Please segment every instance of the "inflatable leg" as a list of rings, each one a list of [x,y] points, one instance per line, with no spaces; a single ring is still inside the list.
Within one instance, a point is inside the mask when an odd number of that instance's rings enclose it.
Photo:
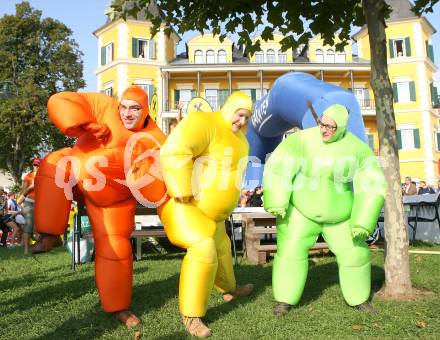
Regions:
[[[173,244],[188,250],[187,254],[182,263],[179,287],[179,306],[181,314],[188,317],[203,317],[206,313],[208,299],[214,284],[215,275],[217,270],[217,260],[216,245],[214,239],[215,230],[216,226],[215,222],[206,217],[197,207],[191,204],[184,204],[176,203],[173,198],[166,202],[159,212],[166,232],[169,239]]]
[[[293,305],[298,303],[303,293],[308,271],[308,251],[314,244],[321,230],[321,226],[303,216],[298,210],[290,208],[285,218],[277,226],[277,253],[274,260],[272,282],[273,280],[273,292],[275,300]]]
[[[130,240],[130,236],[134,226],[134,214],[136,202],[133,200],[128,200],[114,205],[110,207],[96,207],[86,199],[86,205],[87,213],[90,219],[95,242],[95,262],[96,282],[103,309],[107,312],[112,312],[124,310],[129,308],[131,302],[132,290],[132,252]]]
[[[70,148],[66,148],[53,152],[46,156],[40,164],[35,180],[35,214],[34,214],[36,229],[38,233],[54,234],[63,235],[67,227],[71,204],[71,200],[66,197],[64,189],[57,186],[55,179],[57,162],[63,157],[69,155],[71,150]],[[66,179],[70,175],[66,172]]]
[[[214,238],[216,243],[218,263],[218,267],[215,279],[215,286],[217,290],[221,293],[234,292],[236,289],[236,282],[233,267],[232,255],[231,250],[231,243],[229,238],[226,233],[225,228],[225,222],[223,221],[217,223],[216,233]]]
[[[371,288],[371,255],[366,242],[361,242],[357,243],[353,242],[350,231],[349,221],[334,225],[325,225],[323,229],[323,235],[331,250],[336,256],[339,268],[339,277],[341,289],[345,300],[351,306],[359,305],[368,300]]]

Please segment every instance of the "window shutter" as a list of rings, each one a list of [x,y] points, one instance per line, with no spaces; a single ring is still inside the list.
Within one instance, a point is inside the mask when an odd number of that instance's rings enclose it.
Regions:
[[[196,96],[196,90],[191,90],[191,98],[195,98]]]
[[[256,89],[251,89],[251,98],[253,103],[257,102],[256,101]]]
[[[132,38],[132,55],[135,59],[136,58],[139,56],[138,51],[138,39],[134,38]]]
[[[113,95],[113,87],[110,87],[109,90],[109,96],[112,97]]]
[[[436,142],[437,145],[437,149],[435,150],[440,151],[440,133],[437,132],[436,135],[437,144]]]
[[[351,92],[353,92],[352,88],[350,86],[347,90]]]
[[[393,39],[389,39],[389,50],[390,58],[394,58],[395,57],[394,52]]]
[[[429,56],[433,63],[435,62],[434,53],[433,45],[429,44],[429,49],[428,47],[429,55]]]
[[[413,130],[414,140],[414,147],[417,149],[421,148],[420,147],[420,142],[419,129],[415,129]]]
[[[113,43],[109,44],[111,45],[110,49],[111,47],[111,61],[115,60],[114,59],[114,44]]]
[[[149,42],[149,53],[150,59],[156,59],[156,54],[155,43],[154,39],[150,39]]]
[[[105,65],[106,63],[106,52],[105,47],[101,47],[101,65]]]
[[[438,91],[436,86],[433,86],[433,94],[434,98],[433,99],[434,107],[438,108],[439,104],[440,104],[439,99]]]
[[[392,86],[393,84],[393,92],[394,102],[398,102],[398,92],[397,83],[393,83]]]
[[[178,90],[174,90],[174,101],[176,105],[179,101],[180,99],[180,91]]]
[[[153,85],[149,85],[148,88],[148,100],[149,104],[151,103],[151,99],[154,93],[155,88],[154,87]]]
[[[411,51],[410,38],[408,37],[406,37],[405,40],[406,55],[407,57],[411,56]]]
[[[410,100],[412,101],[416,101],[416,94],[415,87],[415,83],[414,81],[410,81],[409,83],[410,95]]]
[[[367,135],[368,139],[368,144],[373,151],[374,151],[374,136],[371,134],[369,134]]]
[[[398,149],[402,149],[402,139],[401,132],[400,130],[396,130],[397,140],[398,145]]]

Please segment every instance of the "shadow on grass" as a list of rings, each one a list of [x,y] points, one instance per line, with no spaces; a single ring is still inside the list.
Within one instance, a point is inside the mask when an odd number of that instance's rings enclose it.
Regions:
[[[179,331],[181,332],[175,332],[171,334],[163,336],[154,337],[153,339],[156,340],[177,340],[189,338],[190,339],[194,339],[188,333],[184,331]]]

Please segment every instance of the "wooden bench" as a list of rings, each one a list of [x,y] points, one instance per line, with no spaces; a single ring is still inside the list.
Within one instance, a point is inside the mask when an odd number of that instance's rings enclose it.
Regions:
[[[254,212],[256,213],[237,214],[236,219],[241,219],[244,230],[244,237],[245,255],[250,262],[257,264],[263,264],[267,262],[267,257],[276,253],[276,243],[266,244],[261,244],[262,239],[261,235],[276,235],[276,218],[271,214],[264,212]],[[326,242],[321,242],[315,244],[310,250],[310,254],[329,251]]]

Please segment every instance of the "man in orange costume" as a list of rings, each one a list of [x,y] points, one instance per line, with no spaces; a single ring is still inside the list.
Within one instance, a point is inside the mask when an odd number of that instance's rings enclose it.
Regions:
[[[48,101],[48,113],[51,120],[65,135],[79,138],[73,148],[65,148],[51,153],[42,161],[35,180],[36,194],[35,221],[37,230],[42,235],[33,250],[34,253],[45,252],[60,244],[59,235],[63,234],[68,222],[71,199],[83,200],[92,225],[96,254],[95,263],[96,283],[104,312],[114,312],[118,320],[130,327],[139,324],[140,320],[129,309],[132,292],[132,255],[130,238],[133,228],[136,203],[135,197],[156,207],[166,201],[166,189],[160,174],[159,163],[156,157],[165,137],[148,114],[148,99],[146,94],[140,87],[130,87],[123,93],[120,104],[111,97],[98,93],[82,93],[64,92],[53,95]]]

